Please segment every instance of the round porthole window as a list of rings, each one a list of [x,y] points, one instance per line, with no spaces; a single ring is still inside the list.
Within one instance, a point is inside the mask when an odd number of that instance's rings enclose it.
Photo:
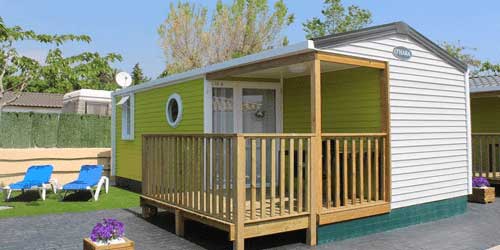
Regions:
[[[174,128],[178,126],[182,118],[182,110],[183,112],[181,96],[176,93],[170,96],[167,101],[166,106],[166,118],[169,125]]]

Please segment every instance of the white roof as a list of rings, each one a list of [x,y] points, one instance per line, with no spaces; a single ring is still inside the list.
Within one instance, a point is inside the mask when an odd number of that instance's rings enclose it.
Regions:
[[[265,61],[273,59],[315,50],[313,40],[307,40],[307,41],[287,46],[269,50],[254,54],[249,55],[242,57],[211,65],[181,73],[172,75],[145,83],[138,85],[131,86],[126,88],[115,91],[112,94],[113,96],[118,95],[122,95],[143,90],[168,84],[171,84],[197,78],[200,78],[209,73],[245,65],[262,61]]]
[[[76,91],[70,92],[64,95],[63,100],[64,101],[69,101],[70,99],[79,98],[84,99],[88,98],[93,99],[101,99],[105,100],[109,99],[110,101],[112,91],[101,90],[87,89],[81,89]]]

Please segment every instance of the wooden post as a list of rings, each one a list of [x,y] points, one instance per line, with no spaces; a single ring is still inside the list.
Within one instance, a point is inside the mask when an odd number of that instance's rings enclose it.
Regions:
[[[234,177],[235,183],[234,183],[236,191],[234,193],[235,196],[233,200],[234,214],[235,236],[233,243],[233,250],[244,250],[244,230],[245,208],[246,210],[245,201],[246,203],[245,192],[246,187],[245,178],[245,167],[246,162],[245,145],[245,140],[242,135],[238,134],[235,138],[234,161]]]
[[[146,147],[147,143],[147,139],[146,136],[142,136],[142,152],[141,157],[142,155],[142,175],[141,192],[143,195],[148,193],[146,192],[147,188],[147,179],[148,175],[147,170],[147,159],[146,155],[148,151],[147,151]]]
[[[321,125],[322,121],[321,116],[321,73],[320,62],[316,53],[314,62],[312,61],[310,77],[311,91],[310,90],[311,98],[311,131],[314,135],[311,139],[311,178],[310,185],[314,185],[309,189],[311,197],[310,202],[310,208],[309,227],[307,231],[307,244],[313,246],[317,244],[317,215],[322,204],[322,182],[321,178],[322,164],[321,154],[322,149],[321,145],[322,141],[321,135],[322,131]]]
[[[141,204],[142,212],[142,216],[144,219],[148,219],[157,215],[157,208],[152,206]]]
[[[180,210],[176,209],[175,212],[175,232],[177,236],[183,237],[184,235],[184,218]]]
[[[389,77],[390,79],[389,72],[390,68],[388,62],[385,62],[385,68],[381,72],[380,82],[381,102],[381,114],[382,128],[384,133],[386,133],[384,148],[382,149],[383,153],[384,167],[383,176],[384,200],[388,202],[392,201],[391,179],[392,181],[391,152],[391,135],[390,122],[391,118],[390,109],[390,100],[389,96],[390,88]]]

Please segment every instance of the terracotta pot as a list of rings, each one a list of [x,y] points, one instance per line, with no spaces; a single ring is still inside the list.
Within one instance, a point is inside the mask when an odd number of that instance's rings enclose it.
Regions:
[[[485,188],[473,188],[472,193],[473,194],[469,195],[468,199],[470,202],[485,203],[491,203],[495,201],[495,188],[493,187],[489,187]]]
[[[122,238],[126,241],[123,243],[112,244],[106,245],[98,245],[95,243],[89,238],[84,238],[83,241],[83,250],[134,250],[134,242],[125,237]]]

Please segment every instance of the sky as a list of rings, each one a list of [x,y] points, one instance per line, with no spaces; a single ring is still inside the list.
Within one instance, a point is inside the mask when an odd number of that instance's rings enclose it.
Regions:
[[[17,25],[42,33],[55,34],[86,34],[91,36],[93,40],[90,44],[80,43],[68,43],[62,47],[64,54],[68,56],[85,51],[95,51],[103,54],[113,52],[122,54],[124,60],[113,65],[121,70],[130,72],[135,63],[140,63],[146,75],[155,78],[162,72],[165,66],[165,59],[159,44],[157,29],[167,16],[170,0],[149,0],[145,1],[131,0],[89,0],[79,1],[57,0],[0,0],[0,15],[8,26]],[[461,44],[465,46],[478,49],[471,52],[481,59],[500,63],[500,16],[497,12],[500,8],[500,0],[490,0],[463,1],[457,0],[421,0],[417,1],[389,0],[366,1],[343,0],[345,5],[355,4],[370,10],[374,16],[372,26],[397,21],[404,21],[432,40],[438,42],[447,41]],[[321,15],[324,0],[284,0],[290,12],[296,15],[295,22],[284,31],[291,43],[305,41],[305,34],[302,29],[302,23],[310,18]],[[48,47],[28,42],[24,42],[18,46],[23,54],[42,60],[47,53]],[[210,12],[217,0],[189,0],[207,6]]]

